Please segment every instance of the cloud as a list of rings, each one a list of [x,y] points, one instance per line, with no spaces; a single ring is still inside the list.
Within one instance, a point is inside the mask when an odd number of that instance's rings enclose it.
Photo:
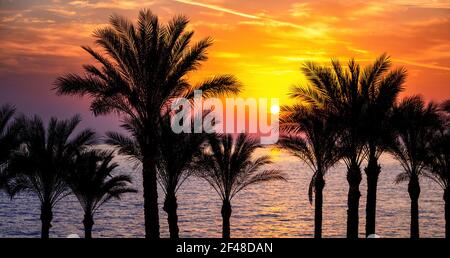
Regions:
[[[234,29],[235,27],[235,26],[228,24],[211,22],[203,21],[199,20],[199,21],[192,22],[188,25],[192,27],[192,28],[205,27],[213,29],[230,30]]]
[[[362,54],[366,54],[370,53],[368,50],[360,49],[352,47],[347,47],[347,49],[356,53]]]
[[[227,8],[216,5],[209,4],[188,0],[173,0],[180,3],[197,6],[230,14],[250,19],[256,20],[260,20],[262,22],[250,23],[246,24],[268,24],[274,26],[285,26],[305,30],[309,30],[309,29],[297,24],[289,22],[279,20],[259,15],[250,14]]]
[[[18,22],[26,24],[42,24],[55,23],[55,20],[47,18],[33,17],[24,16],[22,13],[20,13],[9,16],[4,17],[0,20],[4,23],[14,23]]]
[[[227,13],[251,19],[261,19],[261,17],[254,15],[249,14],[241,12],[226,8],[215,5],[198,2],[193,1],[189,0],[173,0],[177,2],[195,6],[203,7],[209,9]]]
[[[374,16],[384,15],[388,12],[392,12],[398,9],[400,7],[390,3],[378,2],[369,2],[356,9],[352,12],[352,15],[363,17]]]
[[[154,1],[141,1],[123,0],[101,1],[96,2],[76,0],[77,1],[73,1],[69,2],[69,5],[86,8],[101,9],[116,9],[131,10],[139,8],[145,5],[150,5],[154,3]]]
[[[217,58],[234,59],[241,58],[242,56],[242,54],[233,52],[216,52],[212,54],[212,56]]]
[[[77,12],[65,9],[61,7],[54,8],[48,8],[44,10],[60,15],[67,16],[73,16],[77,14]]]
[[[289,10],[290,15],[294,17],[309,17],[312,10],[309,6],[309,3],[294,3]]]
[[[450,3],[446,0],[431,0],[433,1],[427,0],[395,0],[391,2],[394,3],[398,5],[402,5],[420,8],[432,8],[441,9],[439,8],[445,9],[450,8]]]
[[[441,65],[432,64],[421,62],[417,62],[409,60],[401,59],[397,59],[397,58],[393,60],[395,61],[406,64],[415,66],[424,68],[441,70],[446,71],[450,71],[450,67],[440,66]]]
[[[1,21],[5,23],[12,22],[16,21],[24,16],[23,15],[22,13],[18,13],[13,15],[3,17]]]

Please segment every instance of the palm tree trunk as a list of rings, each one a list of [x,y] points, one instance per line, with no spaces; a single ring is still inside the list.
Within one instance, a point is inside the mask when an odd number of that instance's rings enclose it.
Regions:
[[[168,217],[167,219],[168,221],[170,236],[171,239],[178,239],[179,237],[178,217],[177,214],[177,199],[175,193],[173,192],[169,193],[169,191],[166,195],[166,196],[163,209],[167,213]]]
[[[225,239],[230,239],[230,219],[232,212],[231,204],[229,200],[224,200],[223,203],[221,211],[221,213],[223,221],[223,228],[222,237]]]
[[[408,186],[408,191],[411,201],[411,221],[410,234],[411,238],[419,238],[420,234],[419,233],[419,206],[418,202],[420,194],[421,189],[420,188],[419,180],[417,175],[413,174],[410,179]]]
[[[444,191],[445,212],[445,236],[448,240],[450,237],[450,189],[447,185],[447,187]]]
[[[49,237],[49,232],[51,227],[52,227],[51,223],[53,218],[52,207],[51,203],[49,202],[44,202],[41,206],[41,215],[40,217],[42,225],[41,234],[41,238],[46,239],[50,238]]]
[[[347,180],[349,185],[348,198],[347,223],[347,238],[358,238],[359,214],[359,202],[361,194],[359,188],[360,183],[362,179],[360,168],[356,162],[352,162],[352,163],[348,169],[347,174]]]
[[[376,233],[376,213],[377,191],[377,185],[380,172],[381,172],[381,168],[376,157],[375,158],[375,153],[371,152],[369,156],[368,164],[365,170],[367,177],[367,193],[366,216],[366,237]]]
[[[83,222],[85,234],[85,238],[87,239],[91,239],[92,237],[92,230],[94,223],[93,216],[91,213],[87,212],[85,212]]]
[[[325,186],[325,183],[322,172],[318,172],[314,182],[315,186],[315,226],[314,237],[317,238],[322,238],[322,228],[323,208],[323,190]]]
[[[145,230],[145,238],[151,238],[156,239],[160,237],[159,226],[158,200],[157,185],[157,179],[155,163],[153,152],[151,146],[142,148],[143,152],[143,184],[144,208]]]

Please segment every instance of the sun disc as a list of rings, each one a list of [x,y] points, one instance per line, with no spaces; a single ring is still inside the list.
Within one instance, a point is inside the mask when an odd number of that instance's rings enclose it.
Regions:
[[[270,109],[271,113],[274,114],[278,114],[280,111],[280,107],[277,105],[272,105]]]

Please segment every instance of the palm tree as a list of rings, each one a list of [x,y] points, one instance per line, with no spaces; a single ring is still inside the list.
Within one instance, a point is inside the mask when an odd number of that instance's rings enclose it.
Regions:
[[[13,106],[7,104],[0,107],[0,189],[3,189],[6,185],[7,178],[5,168],[6,165],[11,153],[19,147],[20,143],[19,134],[22,127],[20,120],[11,121],[16,110]]]
[[[33,119],[23,118],[24,122],[24,128],[21,134],[22,145],[19,150],[12,153],[7,169],[10,176],[8,182],[9,193],[13,196],[22,191],[29,191],[37,195],[41,204],[41,215],[42,229],[41,234],[42,238],[48,238],[53,216],[52,210],[58,202],[70,193],[69,189],[64,179],[65,175],[70,169],[76,155],[82,151],[90,144],[94,142],[95,133],[88,129],[81,132],[73,136],[75,130],[80,122],[79,116],[76,116],[71,119],[59,121],[55,118],[51,118],[46,130],[40,117],[35,116]]]
[[[274,180],[286,180],[279,170],[260,170],[265,166],[271,164],[270,156],[262,156],[253,160],[252,156],[256,150],[262,146],[255,140],[244,134],[239,134],[234,140],[231,134],[223,135],[210,135],[209,140],[209,146],[203,150],[203,153],[196,162],[198,169],[199,176],[205,179],[218,194],[223,202],[221,212],[223,223],[223,229],[222,236],[227,239],[230,238],[230,219],[232,212],[231,201],[235,195],[248,186]]]
[[[200,154],[201,148],[206,140],[206,134],[202,133],[183,133],[177,134],[172,131],[169,122],[163,126],[162,134],[162,138],[166,140],[161,143],[159,147],[160,151],[160,161],[158,164],[158,176],[161,187],[165,193],[164,210],[167,214],[170,233],[170,237],[175,239],[179,237],[178,219],[177,210],[177,191],[188,177],[192,175],[193,169],[193,159]]]
[[[347,225],[347,238],[358,238],[359,214],[359,202],[361,194],[359,188],[362,177],[360,166],[366,155],[365,147],[365,143],[362,131],[362,117],[365,103],[364,92],[368,91],[367,84],[362,83],[361,66],[352,59],[348,62],[347,69],[343,68],[339,61],[332,59],[331,67],[318,65],[312,62],[306,63],[303,65],[302,69],[309,83],[306,87],[297,85],[292,96],[298,98],[305,102],[321,108],[339,117],[340,122],[337,127],[341,136],[339,142],[340,154],[347,167],[347,179],[349,186],[348,196]]]
[[[429,147],[426,152],[427,155],[425,161],[427,171],[426,175],[431,178],[441,186],[444,191],[443,197],[445,204],[445,232],[446,238],[450,238],[450,130],[449,132],[450,124],[450,100],[441,103],[440,118],[441,116],[441,126],[434,134]]]
[[[86,75],[69,74],[59,78],[56,82],[57,94],[91,96],[91,110],[96,115],[105,115],[111,113],[119,113],[123,118],[123,127],[130,132],[141,150],[142,160],[145,224],[145,231],[146,237],[159,238],[159,221],[157,195],[157,151],[154,147],[160,139],[158,128],[162,110],[167,107],[171,100],[178,97],[192,97],[194,90],[202,90],[204,96],[239,92],[239,85],[232,75],[218,76],[196,85],[191,85],[186,76],[199,68],[202,62],[207,60],[206,50],[213,44],[211,38],[205,38],[194,44],[190,44],[194,32],[185,30],[189,20],[183,16],[176,16],[167,25],[161,24],[156,16],[148,10],[141,10],[136,25],[121,16],[113,15],[110,19],[110,26],[99,30],[95,31],[96,43],[104,50],[106,56],[89,47],[82,47],[100,63],[101,68],[91,65],[84,65]]]
[[[364,70],[361,81],[362,88],[366,90],[362,93],[365,100],[365,109],[363,117],[363,132],[367,141],[368,157],[367,155],[368,162],[365,171],[367,178],[367,193],[366,216],[366,236],[375,234],[376,218],[376,206],[378,178],[381,171],[381,167],[378,161],[382,153],[386,151],[386,143],[392,141],[391,136],[392,134],[389,121],[389,115],[399,93],[403,90],[402,86],[406,77],[406,71],[403,67],[388,72],[391,65],[390,57],[383,53],[372,65],[367,66]]]
[[[337,143],[338,141],[338,132],[335,127],[336,121],[325,111],[314,107],[310,108],[300,105],[296,105],[291,107],[285,107],[281,117],[280,126],[281,130],[285,135],[281,137],[278,143],[281,147],[285,148],[291,153],[306,163],[314,173],[310,183],[308,194],[310,203],[312,204],[313,192],[315,195],[315,227],[314,234],[315,238],[322,238],[322,218],[323,190],[325,186],[325,176],[327,172],[339,159]]]
[[[133,193],[138,191],[128,186],[132,181],[131,177],[124,175],[112,175],[113,170],[118,167],[117,163],[111,162],[114,157],[113,152],[109,152],[96,150],[90,150],[80,154],[76,159],[74,165],[74,170],[67,174],[66,181],[72,191],[82,206],[84,213],[83,223],[85,232],[85,238],[92,238],[92,230],[94,223],[94,216],[101,206],[114,198],[120,199],[124,193]]]
[[[439,124],[439,118],[437,112],[437,106],[431,102],[426,106],[424,100],[419,96],[407,97],[394,107],[391,120],[396,138],[389,147],[389,150],[400,163],[404,170],[402,173],[397,176],[396,181],[398,183],[405,181],[409,181],[408,186],[408,191],[411,201],[411,238],[419,238],[419,204],[420,188],[419,177],[424,175],[425,171],[425,159],[427,150],[433,133]]]
[[[178,190],[188,177],[192,175],[193,169],[193,159],[200,154],[200,150],[206,139],[206,134],[200,133],[183,133],[177,134],[172,131],[169,116],[165,116],[162,120],[161,129],[161,136],[164,140],[157,146],[158,150],[158,160],[157,169],[158,181],[165,195],[163,210],[167,213],[170,236],[171,239],[179,239],[179,233],[177,209],[178,208],[177,195]],[[119,151],[119,153],[130,157],[138,162],[141,158],[140,150],[138,144],[128,137],[117,133],[108,132],[106,143],[116,147]]]

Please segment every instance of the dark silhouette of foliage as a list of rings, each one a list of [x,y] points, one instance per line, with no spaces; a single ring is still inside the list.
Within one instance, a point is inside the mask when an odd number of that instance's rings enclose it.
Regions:
[[[41,204],[42,238],[48,238],[53,216],[53,209],[56,204],[70,193],[69,189],[64,178],[71,168],[76,155],[85,150],[89,144],[94,143],[95,133],[89,129],[83,130],[77,134],[73,134],[81,120],[78,115],[68,120],[58,120],[55,118],[51,118],[46,129],[40,117],[35,116],[33,119],[22,118],[24,128],[20,136],[22,143],[20,149],[12,153],[7,169],[9,177],[7,182],[10,195],[13,196],[22,191],[28,191],[34,193],[38,198]]]
[[[445,234],[446,238],[450,238],[450,99],[441,103],[439,112],[441,125],[434,133],[426,151],[425,163],[426,169],[426,173],[425,175],[434,180],[444,191],[443,197],[445,204]]]
[[[65,180],[75,196],[76,196],[84,212],[84,217],[83,222],[85,233],[85,238],[92,238],[92,230],[94,223],[94,216],[98,211],[100,207],[112,199],[120,199],[124,193],[134,193],[138,191],[130,187],[132,181],[131,177],[124,175],[113,175],[114,170],[118,167],[117,163],[112,162],[114,157],[113,152],[109,151],[89,150],[78,155],[74,162],[72,171],[66,176]]]
[[[325,110],[330,113],[334,114],[339,122],[337,127],[341,136],[339,141],[340,155],[347,167],[347,179],[349,186],[348,196],[347,227],[347,238],[358,238],[359,214],[359,202],[361,194],[359,188],[362,177],[360,166],[367,154],[363,130],[363,118],[366,101],[365,93],[369,91],[370,83],[366,83],[364,73],[353,58],[348,63],[347,67],[343,67],[340,62],[336,60],[332,60],[331,67],[318,65],[312,62],[305,63],[302,68],[309,84],[302,86],[296,86],[290,95],[306,103]]]
[[[406,71],[403,67],[389,71],[391,67],[390,57],[383,53],[373,64],[366,66],[363,72],[361,80],[362,88],[367,90],[362,92],[365,103],[363,115],[363,130],[361,131],[364,135],[367,142],[367,147],[368,153],[367,158],[368,164],[365,170],[367,178],[367,193],[366,216],[366,236],[375,234],[376,218],[376,206],[378,178],[381,171],[381,166],[378,160],[382,153],[386,151],[387,146],[392,140],[392,129],[390,126],[389,116],[399,94],[403,89],[403,84],[406,78]]]
[[[437,105],[431,102],[426,105],[423,99],[419,96],[414,96],[403,99],[399,104],[394,107],[391,122],[396,137],[389,147],[389,151],[400,163],[404,171],[396,177],[396,183],[408,181],[408,191],[411,201],[411,238],[419,238],[419,198],[421,190],[420,185],[419,178],[424,175],[426,165],[424,161],[434,132],[439,126],[439,118],[437,112]]]
[[[86,75],[68,74],[59,78],[56,83],[57,94],[85,96],[91,96],[91,110],[96,115],[103,115],[111,113],[119,113],[123,118],[123,127],[130,132],[141,152],[142,160],[144,199],[145,227],[146,237],[159,238],[159,221],[157,197],[157,152],[155,148],[159,141],[164,141],[159,134],[160,119],[161,114],[169,105],[174,98],[183,97],[192,98],[194,90],[202,90],[204,96],[212,96],[239,92],[239,85],[236,79],[230,75],[216,76],[199,84],[193,85],[188,81],[187,75],[197,70],[203,62],[207,60],[207,50],[212,44],[211,38],[205,38],[195,43],[191,43],[194,33],[186,30],[189,20],[183,16],[175,16],[166,24],[161,24],[157,16],[148,10],[141,10],[136,25],[123,17],[115,15],[110,18],[110,26],[95,31],[96,44],[101,47],[105,54],[86,46],[82,47],[100,63],[100,68],[93,65],[84,65]]]
[[[177,195],[178,190],[188,177],[192,175],[194,168],[194,158],[198,156],[208,136],[203,133],[181,133],[177,134],[172,131],[170,118],[168,115],[163,117],[160,129],[161,131],[161,136],[164,141],[159,142],[158,146],[154,147],[158,149],[157,168],[158,181],[165,196],[163,210],[167,213],[170,236],[170,238],[175,239],[179,238],[179,233],[177,209],[178,208]],[[138,165],[142,157],[139,147],[133,140],[126,136],[120,134],[108,132],[106,143],[116,147],[119,151],[119,153],[128,157]]]
[[[309,107],[301,105],[293,105],[295,106],[283,107],[280,121],[280,125],[282,136],[278,142],[279,146],[288,150],[291,154],[305,162],[314,173],[309,186],[308,194],[310,203],[312,204],[314,193],[315,197],[315,227],[314,234],[315,238],[322,238],[322,217],[323,195],[323,190],[325,186],[325,176],[328,171],[339,159],[338,146],[338,130],[336,130],[336,122],[332,116],[325,111],[314,107]]]
[[[19,135],[21,130],[23,126],[20,119],[13,120],[13,117],[16,111],[15,107],[11,105],[7,104],[0,107],[0,189],[6,188],[6,183],[8,176],[6,173],[6,166],[11,153],[18,148],[20,144],[20,140]]]
[[[229,133],[224,135],[210,135],[208,140],[209,146],[203,149],[203,153],[196,161],[197,172],[200,177],[206,180],[209,184],[217,193],[223,202],[221,212],[223,220],[223,230],[222,234],[223,238],[230,238],[230,219],[232,212],[231,201],[235,195],[247,187],[252,185],[275,180],[286,180],[280,171],[272,169],[268,170],[263,168],[272,163],[269,156],[262,156],[255,159],[251,158],[257,148],[263,147],[257,141],[245,134],[240,134],[235,138]]]

